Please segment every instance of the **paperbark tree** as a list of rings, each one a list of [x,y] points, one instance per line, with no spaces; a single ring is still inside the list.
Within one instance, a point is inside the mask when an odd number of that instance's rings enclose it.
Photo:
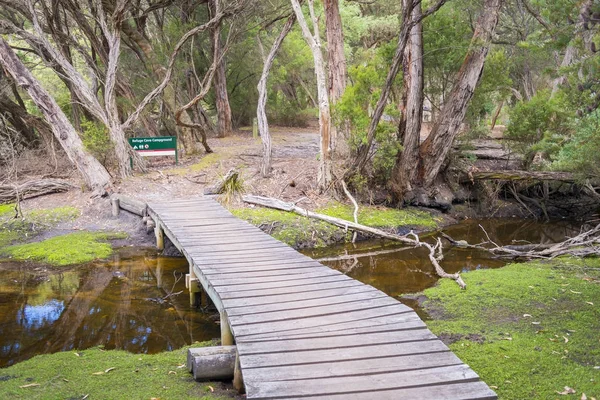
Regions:
[[[259,96],[257,108],[257,120],[259,133],[263,144],[263,159],[261,167],[261,175],[265,177],[269,176],[271,171],[271,160],[272,152],[268,121],[266,113],[267,93],[267,80],[275,57],[285,38],[291,30],[296,19],[295,13],[289,17],[282,30],[272,45],[268,55],[265,58],[262,73],[257,86]]]
[[[328,84],[329,98],[332,104],[336,104],[345,91],[348,72],[346,60],[344,52],[344,38],[338,0],[324,0],[325,19],[328,65]],[[349,154],[346,131],[343,126],[337,127],[332,124],[331,136],[332,147],[339,158],[346,158]]]
[[[216,24],[211,31],[213,47],[213,52],[218,62],[214,77],[214,81],[215,103],[217,111],[217,118],[218,136],[222,138],[232,132],[232,116],[227,89],[226,66],[226,62],[224,58],[223,47],[221,36],[221,24]],[[209,0],[209,6],[213,16],[219,13],[220,7],[219,0]]]
[[[419,161],[420,132],[422,123],[424,94],[423,63],[423,40],[422,23],[420,22],[412,27],[404,52],[403,63],[403,84],[402,113],[398,131],[398,138],[404,148],[398,154],[395,166],[392,173],[391,184],[392,190],[396,195],[400,195],[412,189],[411,184],[415,179],[417,171],[415,167]],[[420,20],[422,11],[420,2],[412,9],[411,20]],[[408,7],[409,0],[403,0],[403,7]]]
[[[421,160],[420,170],[418,176],[420,185],[426,188],[432,185],[438,176],[446,160],[454,139],[458,133],[465,116],[469,102],[473,96],[476,87],[481,77],[486,59],[498,20],[503,0],[485,0],[483,8],[477,21],[469,49],[457,76],[452,90],[447,98],[440,114],[435,123],[429,136],[422,145],[420,150]]]
[[[319,22],[314,10],[314,0],[307,1],[313,28],[313,33],[309,28],[298,0],[291,0],[292,6],[305,40],[312,52],[316,76],[319,113],[320,143],[320,155],[318,175],[318,186],[320,191],[324,191],[328,189],[333,179],[332,165],[331,121],[330,108],[326,76],[319,31]]]
[[[50,96],[24,65],[5,40],[0,37],[0,62],[5,70],[10,74],[17,84],[26,90],[44,116],[51,128],[53,133],[71,161],[80,172],[87,186],[93,190],[95,194],[103,195],[111,183],[111,178],[107,170],[91,155],[86,151],[78,134],[55,100]]]

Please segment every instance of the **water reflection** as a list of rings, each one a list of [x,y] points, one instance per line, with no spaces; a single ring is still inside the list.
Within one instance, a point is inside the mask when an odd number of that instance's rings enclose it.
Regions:
[[[434,285],[439,279],[428,259],[426,249],[405,247],[388,241],[378,240],[371,240],[363,242],[329,247],[325,249],[309,250],[304,253],[362,282],[373,286],[391,296],[399,296],[403,294],[419,292]],[[516,219],[490,219],[477,221],[465,221],[447,228],[443,231],[457,240],[465,240],[475,245],[487,241],[486,233],[492,241],[500,245],[538,243],[553,243],[561,241],[579,231],[579,227],[575,224],[564,221],[545,223]],[[447,247],[441,265],[449,273],[485,268],[496,268],[506,264],[506,260],[495,258],[486,252],[476,250]],[[485,230],[481,229],[480,224]]]
[[[138,353],[152,353],[179,348],[187,344],[219,337],[219,328],[208,316],[190,307],[183,277],[188,268],[185,259],[157,257],[150,251],[125,249],[116,254],[111,262],[85,264],[67,271],[52,273],[32,269],[31,264],[0,263],[0,367],[11,365],[39,354],[76,349],[83,349],[102,344],[108,349],[116,348]],[[181,292],[181,294],[165,297],[170,293]]]

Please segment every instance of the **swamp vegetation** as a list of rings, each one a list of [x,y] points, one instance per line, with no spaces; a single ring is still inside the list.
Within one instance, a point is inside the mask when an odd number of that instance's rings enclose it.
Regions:
[[[10,323],[40,328],[26,338],[33,351],[20,359],[19,328],[5,328],[0,375],[0,398],[119,398],[135,391],[142,398],[232,397],[221,385],[198,385],[181,368],[186,345],[214,337],[210,315],[178,304],[177,260],[162,258],[147,248],[134,258],[121,246],[151,244],[136,220],[111,220],[105,196],[115,193],[162,200],[172,197],[193,197],[236,167],[240,181],[225,193],[232,213],[319,260],[416,307],[432,329],[504,399],[600,398],[599,240],[585,239],[585,258],[564,256],[549,260],[507,260],[466,245],[551,246],[598,224],[600,193],[600,4],[594,0],[322,0],[88,1],[0,0],[0,309]],[[244,205],[235,192],[273,197],[316,213],[362,224],[405,239],[422,240],[432,249],[408,247],[360,235],[356,244],[351,231],[290,213]],[[127,144],[130,137],[176,136],[181,164],[173,167],[170,159],[145,160]],[[438,278],[431,262],[435,257],[450,274],[463,273],[468,289]],[[151,314],[174,325],[174,338],[143,315]],[[47,204],[41,195],[68,190],[65,196]],[[450,246],[434,238],[442,229],[456,241]],[[160,284],[159,264],[170,271]],[[55,330],[61,337],[41,335]]]

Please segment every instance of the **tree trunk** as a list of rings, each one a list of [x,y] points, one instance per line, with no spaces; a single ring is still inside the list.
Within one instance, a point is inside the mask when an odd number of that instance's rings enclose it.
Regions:
[[[470,46],[465,59],[459,71],[453,88],[446,100],[440,116],[436,121],[429,136],[422,145],[420,150],[422,162],[419,173],[420,184],[424,187],[428,187],[432,185],[442,168],[466,114],[467,108],[482,74],[485,61],[498,20],[503,0],[485,0],[483,9],[478,19]]]
[[[411,182],[415,180],[419,158],[420,135],[422,120],[424,95],[423,90],[424,86],[423,71],[423,54],[422,23],[418,23],[411,29],[406,47],[404,51],[403,63],[403,83],[402,114],[399,126],[398,137],[402,144],[403,150],[397,154],[396,164],[393,170],[391,183],[392,189],[397,198],[402,199],[405,193],[412,190]],[[411,20],[419,20],[422,12],[420,3],[413,7]],[[413,0],[403,0],[403,7],[408,7],[407,3]]]
[[[308,0],[308,4],[313,25],[314,35],[310,31],[298,0],[291,0],[292,5],[305,40],[311,49],[313,56],[317,85],[319,113],[320,141],[320,155],[318,175],[318,187],[321,192],[327,190],[331,183],[333,178],[331,156],[332,151],[331,136],[331,123],[329,99],[327,87],[325,68],[322,52],[318,24],[318,20],[315,14],[313,0]]]
[[[345,91],[347,78],[347,66],[344,51],[344,41],[343,32],[338,0],[323,0],[326,18],[325,22],[326,30],[327,51],[328,59],[328,90],[330,101],[335,105]],[[331,134],[332,147],[337,157],[344,159],[348,157],[350,150],[347,141],[347,133],[348,129],[344,127],[342,122],[342,126],[338,127],[332,125]]]
[[[4,39],[0,38],[0,62],[4,68],[13,78],[18,85],[25,89],[38,107],[51,127],[54,134],[70,159],[80,172],[87,186],[98,194],[104,194],[111,183],[111,178],[107,170],[92,156],[86,151],[80,138],[66,116],[55,101],[26,68]]]
[[[226,66],[222,46],[220,24],[216,24],[211,31],[211,35],[214,48],[213,52],[218,62],[214,77],[215,104],[217,111],[217,115],[218,137],[224,137],[232,132],[232,116],[228,96],[226,74]],[[209,5],[211,9],[211,14],[214,15],[218,14],[219,4],[219,0],[210,0]]]
[[[269,176],[271,171],[271,154],[272,156],[271,140],[266,112],[267,94],[267,79],[275,57],[284,39],[291,30],[296,19],[293,13],[288,19],[281,32],[273,44],[268,55],[265,57],[262,73],[257,87],[259,95],[257,109],[257,119],[259,132],[263,145],[263,161],[261,167],[261,175],[265,177]]]

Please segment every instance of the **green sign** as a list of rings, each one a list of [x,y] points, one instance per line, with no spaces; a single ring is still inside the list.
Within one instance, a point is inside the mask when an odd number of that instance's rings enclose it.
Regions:
[[[139,155],[144,157],[153,156],[175,156],[176,163],[178,162],[177,143],[175,136],[166,136],[162,137],[137,137],[128,139],[130,145]]]

